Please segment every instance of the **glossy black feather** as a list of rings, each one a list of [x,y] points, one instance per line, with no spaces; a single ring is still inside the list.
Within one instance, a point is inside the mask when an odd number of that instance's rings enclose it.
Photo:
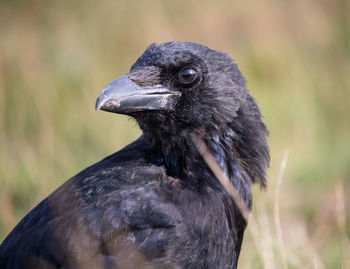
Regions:
[[[269,160],[265,129],[258,107],[246,90],[244,79],[236,66],[228,56],[194,43],[169,42],[150,46],[131,68],[129,78],[141,86],[150,86],[160,84],[182,92],[174,111],[147,111],[133,114],[144,133],[138,140],[116,153],[88,168],[69,180],[36,207],[17,225],[0,246],[0,268],[195,268],[236,268],[246,223],[233,201],[214,176],[192,142],[191,135],[196,135],[203,139],[209,150],[250,208],[252,202],[250,184],[256,181],[265,186],[265,170]],[[176,73],[184,66],[195,66],[200,72],[200,81],[190,87],[181,87],[176,80]]]

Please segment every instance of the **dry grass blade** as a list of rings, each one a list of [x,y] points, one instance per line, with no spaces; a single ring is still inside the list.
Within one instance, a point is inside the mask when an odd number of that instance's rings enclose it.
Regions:
[[[335,188],[335,200],[336,214],[336,218],[337,226],[338,226],[341,233],[342,243],[342,267],[347,268],[350,266],[350,260],[349,255],[344,254],[346,253],[350,253],[350,243],[346,233],[346,215],[345,211],[344,192],[344,188],[342,182],[338,182]]]
[[[240,196],[236,188],[232,184],[227,176],[223,171],[214,158],[202,140],[196,136],[192,135],[192,141],[194,142],[200,153],[216,177],[222,185],[230,195],[247,223],[250,217],[251,212],[243,200]]]
[[[289,153],[289,149],[287,149],[284,154],[281,163],[279,173],[277,179],[277,183],[275,191],[274,200],[274,212],[275,226],[277,234],[278,243],[282,258],[283,268],[285,269],[287,268],[287,264],[285,247],[283,239],[282,231],[280,221],[279,207],[280,199],[280,195],[281,185],[285,171]]]
[[[260,238],[260,233],[258,225],[251,214],[251,212],[239,194],[237,190],[230,181],[229,179],[218,164],[204,143],[198,136],[192,135],[192,140],[196,146],[202,156],[218,180],[229,194],[240,211],[243,217],[247,223],[249,222],[248,228],[251,234],[256,248],[264,263],[264,268],[269,268],[268,265],[269,263],[265,261],[265,257],[262,255],[263,251],[260,246],[258,238]]]

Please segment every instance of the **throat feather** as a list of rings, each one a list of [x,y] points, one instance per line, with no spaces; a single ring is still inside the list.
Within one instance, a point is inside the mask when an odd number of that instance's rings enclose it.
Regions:
[[[162,150],[157,159],[157,165],[165,166],[168,176],[179,178],[179,179],[192,185],[199,185],[196,187],[206,186],[218,190],[224,190],[200,154],[189,136],[188,137],[181,139],[181,143],[175,144],[168,144],[162,147]],[[248,175],[240,166],[236,156],[234,147],[237,136],[235,132],[230,128],[221,132],[217,132],[204,139],[204,141],[210,152],[222,170],[241,194],[242,197],[250,207],[251,196],[250,191],[250,183]]]

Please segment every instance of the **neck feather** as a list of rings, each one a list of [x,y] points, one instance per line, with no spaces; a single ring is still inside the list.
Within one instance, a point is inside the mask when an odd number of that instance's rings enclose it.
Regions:
[[[169,140],[155,141],[154,145],[159,153],[157,159],[157,164],[165,166],[167,170],[168,175],[180,179],[194,188],[200,189],[209,187],[215,190],[225,191],[210,169],[198,151],[196,146],[192,140],[190,134],[185,134],[174,141],[170,139]],[[214,132],[210,135],[202,136],[203,141],[214,158],[223,171],[231,181],[246,202],[249,207],[251,204],[250,180],[248,174],[241,165],[239,158],[234,148],[237,135],[231,127],[227,127],[225,130]]]

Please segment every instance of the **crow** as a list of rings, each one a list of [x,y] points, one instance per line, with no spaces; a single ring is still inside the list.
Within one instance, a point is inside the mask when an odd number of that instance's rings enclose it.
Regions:
[[[251,185],[255,182],[266,187],[265,171],[269,162],[269,151],[267,141],[267,131],[256,103],[245,87],[245,80],[233,60],[224,53],[212,50],[205,46],[189,42],[168,42],[149,46],[131,67],[127,74],[113,81],[102,90],[96,101],[96,110],[100,110],[129,115],[137,122],[143,132],[141,137],[118,152],[87,168],[67,181],[26,215],[7,237],[0,246],[0,268],[170,268],[236,268],[245,228],[247,223],[234,201],[212,172],[193,140],[194,136],[200,139],[235,188],[248,208],[252,205]]]

